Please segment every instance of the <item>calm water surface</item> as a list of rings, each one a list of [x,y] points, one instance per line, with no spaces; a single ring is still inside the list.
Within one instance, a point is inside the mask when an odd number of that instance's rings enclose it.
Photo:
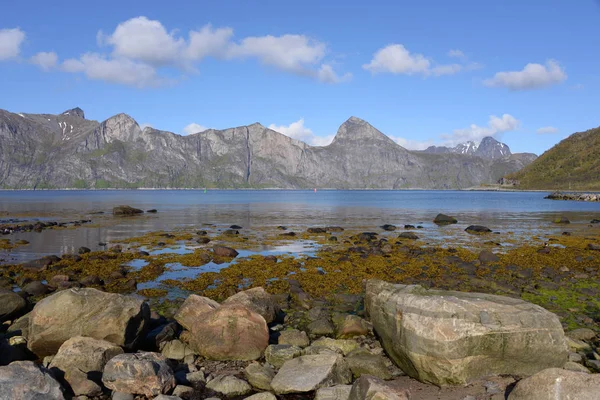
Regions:
[[[436,238],[462,233],[467,224],[484,224],[496,231],[534,234],[560,229],[548,222],[560,215],[566,216],[573,222],[569,227],[586,226],[590,219],[600,218],[600,203],[545,200],[547,193],[535,192],[414,191],[299,191],[277,190],[260,191],[194,190],[153,191],[134,190],[126,191],[0,191],[0,212],[9,213],[0,218],[4,222],[11,218],[30,221],[40,220],[67,221],[84,218],[93,220],[92,226],[63,230],[46,230],[40,233],[23,233],[11,235],[11,240],[26,239],[30,244],[3,256],[6,262],[21,261],[46,255],[73,252],[81,245],[97,250],[99,242],[109,242],[142,234],[151,231],[184,228],[202,228],[203,223],[224,227],[237,223],[247,229],[283,225],[296,229],[303,229],[308,226],[338,225],[343,227],[367,229],[381,231],[377,227],[385,223],[402,226],[406,224],[423,225],[423,235]],[[110,214],[112,207],[123,204],[144,209],[158,208],[159,213],[130,218],[113,218]],[[460,220],[458,225],[440,229],[431,222],[438,212],[454,215]],[[102,215],[92,214],[100,211],[106,212]]]

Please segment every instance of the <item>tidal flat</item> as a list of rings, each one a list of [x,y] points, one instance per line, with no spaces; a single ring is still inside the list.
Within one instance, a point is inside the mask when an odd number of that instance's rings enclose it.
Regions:
[[[0,365],[27,359],[68,373],[58,380],[68,394],[106,400],[118,392],[137,393],[139,399],[153,399],[157,393],[176,394],[182,399],[237,398],[266,390],[283,399],[312,399],[337,393],[343,397],[365,385],[381,385],[399,395],[408,391],[419,399],[502,399],[526,376],[552,366],[595,375],[600,371],[600,222],[593,204],[530,201],[533,195],[489,194],[467,205],[461,193],[451,202],[456,212],[439,200],[429,207],[406,208],[407,204],[423,204],[417,198],[377,207],[327,206],[305,200],[298,203],[220,204],[174,206],[168,203],[128,203],[140,210],[103,203],[77,207],[73,205],[14,205],[0,217],[0,295],[17,308],[4,312],[0,341]],[[123,352],[86,379],[75,377],[72,352],[100,345],[88,338],[102,339],[111,352]],[[425,307],[404,320],[412,305],[386,323],[372,303],[402,298],[393,285],[399,283],[422,308],[431,300],[439,304],[429,311]],[[339,375],[322,376],[327,385],[300,389],[316,367],[309,362],[323,362],[338,369]],[[402,363],[405,356],[418,361],[420,341],[429,335],[432,344],[431,360],[415,368]],[[127,375],[147,361],[161,367],[154,377],[161,384],[149,389],[146,377]],[[418,334],[405,349],[393,347],[399,337]],[[473,353],[480,353],[484,364],[473,371],[469,359]],[[446,356],[455,359],[460,368],[450,373],[444,368]],[[467,335],[449,348],[444,344],[448,335]],[[389,333],[405,324],[417,323],[418,330],[407,329],[402,333]],[[448,320],[445,307],[458,307]],[[124,312],[135,313],[120,327]],[[131,365],[132,370],[120,370],[119,363]],[[512,363],[523,354],[523,365]],[[538,352],[538,346],[555,350]],[[477,292],[475,303],[468,297]]]
[[[560,217],[550,215],[534,229],[519,229],[517,225],[496,230],[492,225],[487,233],[466,232],[467,224],[435,225],[432,214],[429,220],[391,220],[385,225],[353,225],[351,219],[337,221],[340,225],[244,226],[206,223],[121,237],[103,242],[92,242],[66,253],[58,245],[55,253],[36,258],[26,249],[47,236],[89,236],[89,230],[98,231],[116,224],[139,224],[156,217],[152,214],[118,217],[109,214],[81,214],[77,220],[54,213],[43,218],[59,221],[30,223],[28,214],[11,215],[1,228],[7,233],[1,239],[4,263],[0,271],[0,284],[19,292],[32,282],[42,282],[52,290],[60,280],[60,288],[88,286],[111,292],[140,294],[162,309],[168,308],[164,304],[178,303],[193,293],[220,301],[239,291],[259,286],[274,294],[290,293],[291,285],[299,285],[309,296],[327,301],[340,294],[361,294],[367,279],[376,279],[405,284],[417,284],[427,288],[452,289],[490,293],[523,298],[557,313],[567,328],[595,325],[600,317],[600,224],[587,220],[576,220],[560,224]],[[234,249],[236,254],[217,254],[214,249],[219,246]],[[13,252],[30,257],[28,261],[10,262]]]

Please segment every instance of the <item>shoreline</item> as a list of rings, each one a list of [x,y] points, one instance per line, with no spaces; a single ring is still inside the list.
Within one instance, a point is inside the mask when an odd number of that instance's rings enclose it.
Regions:
[[[391,191],[404,192],[419,191],[442,192],[534,192],[545,193],[557,191],[553,189],[543,190],[545,189],[523,189],[501,188],[473,187],[468,188],[456,189],[442,189],[410,188],[394,189],[386,188],[346,188],[342,189],[336,188],[317,188],[317,192],[322,191]],[[0,189],[0,192],[13,192],[24,191],[41,192],[64,191],[204,191],[205,188],[103,188],[99,189],[93,188],[84,189],[78,188],[35,189],[27,188],[25,189]],[[314,191],[314,188],[277,188],[206,188],[207,192],[224,191],[295,191],[299,192],[306,191]],[[574,193],[600,193],[600,192],[580,191],[582,192],[570,191]]]

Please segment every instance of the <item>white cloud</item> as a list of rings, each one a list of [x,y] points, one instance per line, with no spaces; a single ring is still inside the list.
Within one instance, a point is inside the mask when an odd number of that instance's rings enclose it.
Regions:
[[[54,52],[39,52],[30,58],[30,62],[40,67],[42,70],[47,71],[53,68],[57,65],[58,59],[58,55]]]
[[[15,58],[19,56],[21,46],[24,41],[26,36],[24,32],[19,28],[14,28],[10,29],[0,29],[0,61]]]
[[[434,140],[424,140],[424,141],[408,139],[400,137],[390,136],[390,138],[403,147],[410,150],[424,150],[430,146],[434,145]]]
[[[458,63],[437,65],[431,60],[422,54],[412,53],[401,44],[391,44],[377,51],[369,64],[364,64],[362,68],[373,73],[382,73],[403,74],[407,75],[420,74],[424,76],[434,76],[453,75],[464,70],[470,70],[478,68],[480,64],[474,63],[463,65]],[[450,50],[449,56],[463,58],[466,62],[466,58],[460,50]]]
[[[243,39],[240,43],[232,48],[231,53],[232,57],[256,57],[264,64],[273,66],[286,71],[303,74],[308,72],[308,66],[315,65],[325,57],[326,49],[325,44],[310,39],[303,35],[288,35],[290,34],[277,37],[269,35],[258,37],[248,37]]]
[[[342,82],[346,82],[352,79],[352,73],[347,73],[340,77],[334,70],[332,66],[328,64],[322,64],[321,67],[317,73],[318,80],[325,83],[331,83],[333,84]]]
[[[457,49],[452,49],[448,52],[448,56],[450,57],[457,58],[464,58],[465,56],[465,55],[461,50]]]
[[[363,68],[373,73],[378,73],[387,72],[395,74],[406,74],[411,75],[417,73],[421,73],[426,74],[430,67],[430,61],[421,54],[411,54],[402,44],[393,44],[378,50],[369,64],[363,65]]]
[[[553,134],[558,132],[558,129],[554,127],[550,126],[545,126],[547,127],[542,127],[537,130],[537,133],[540,134]]]
[[[195,133],[202,132],[208,129],[208,128],[199,124],[195,123],[191,123],[186,126],[183,129],[184,134],[187,135],[193,134]]]
[[[447,65],[443,65],[437,66],[431,69],[431,73],[436,76],[451,75],[453,75],[463,70],[463,66],[459,64],[449,64]]]
[[[268,128],[283,134],[294,139],[304,142],[312,146],[324,146],[328,145],[332,142],[334,135],[325,136],[325,137],[315,135],[312,130],[304,126],[304,119],[302,118],[286,126],[282,125],[278,126],[274,124],[269,125]]]
[[[222,57],[225,56],[230,49],[231,45],[231,39],[233,35],[233,30],[228,27],[215,29],[214,30],[210,24],[201,28],[200,31],[190,31],[189,36],[189,42],[184,55],[188,60],[200,60],[208,56]]]
[[[567,79],[567,76],[563,68],[554,60],[547,60],[546,65],[531,63],[527,64],[521,71],[497,72],[494,77],[484,81],[485,85],[491,87],[504,87],[513,90],[524,90],[541,88],[557,84]]]
[[[351,79],[351,74],[338,75],[330,64],[323,62],[327,52],[326,44],[302,35],[287,34],[280,36],[255,36],[243,38],[237,42],[233,40],[234,30],[228,27],[214,28],[209,24],[197,30],[190,31],[187,39],[179,35],[177,31],[169,31],[160,21],[141,16],[120,23],[112,34],[106,35],[100,30],[96,37],[98,46],[112,46],[110,57],[96,53],[86,53],[93,55],[116,68],[116,64],[128,70],[127,78],[116,79],[111,72],[109,77],[99,73],[86,73],[90,79],[99,79],[141,87],[155,85],[162,67],[174,67],[188,73],[196,72],[194,64],[209,56],[227,60],[253,58],[264,64],[287,72],[310,77],[325,83],[341,83]],[[80,60],[69,60],[63,64],[63,70],[70,72],[85,72],[92,68],[91,64],[83,67],[83,55]],[[130,74],[136,70],[139,75],[136,79]]]
[[[139,16],[120,23],[112,34],[104,38],[104,42],[113,46],[113,56],[117,58],[121,57],[144,62],[153,65],[166,65],[175,62],[178,58],[185,46],[185,41],[181,38],[176,38],[174,32],[169,33],[159,21],[155,20],[150,20],[143,16]]]
[[[520,125],[520,121],[511,115],[509,114],[503,114],[501,118],[494,115],[490,116],[487,127],[481,126],[474,124],[467,128],[460,129],[456,129],[450,134],[446,134],[439,136],[444,140],[444,145],[452,147],[464,142],[471,141],[478,142],[486,136],[494,136],[509,131],[517,129]]]
[[[80,59],[68,59],[63,62],[61,66],[63,71],[73,73],[84,73],[89,79],[101,80],[112,83],[121,84],[138,87],[138,88],[158,86],[166,82],[166,80],[158,77],[157,72],[153,67],[147,64],[134,61],[125,58],[113,59],[107,58],[96,53],[87,53],[80,57]]]

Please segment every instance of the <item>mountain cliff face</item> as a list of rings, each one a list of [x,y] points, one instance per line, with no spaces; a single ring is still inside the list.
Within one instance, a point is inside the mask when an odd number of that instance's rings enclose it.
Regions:
[[[522,170],[506,177],[506,182],[514,182],[517,188],[526,189],[553,190],[600,190],[600,127],[588,131],[575,133],[560,142],[544,153],[532,163]]]
[[[0,188],[131,188],[145,187],[164,188],[217,187],[221,188],[268,187],[293,188],[321,187],[334,188],[425,188],[446,189],[470,187],[495,182],[504,175],[522,168],[530,160],[517,158],[486,159],[456,154],[430,154],[408,151],[363,120],[352,117],[341,125],[332,143],[324,147],[313,147],[257,124],[222,130],[208,130],[188,136],[183,136],[150,128],[141,129],[135,120],[125,114],[118,114],[101,123],[85,119],[83,110],[76,108],[57,115],[35,114],[16,114],[0,110]]]

